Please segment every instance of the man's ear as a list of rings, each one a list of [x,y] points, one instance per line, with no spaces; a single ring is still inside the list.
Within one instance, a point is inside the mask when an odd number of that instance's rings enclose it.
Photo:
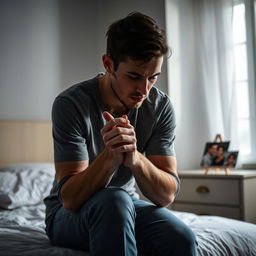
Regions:
[[[102,59],[103,65],[106,71],[111,74],[114,72],[114,65],[113,61],[109,55],[105,54],[102,57]]]

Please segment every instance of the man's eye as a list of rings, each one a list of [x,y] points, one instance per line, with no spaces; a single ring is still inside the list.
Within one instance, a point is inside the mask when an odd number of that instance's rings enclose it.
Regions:
[[[149,78],[150,81],[154,81],[158,78],[157,74],[156,76],[153,76]]]
[[[132,80],[138,80],[140,78],[137,76],[130,76],[128,77]]]

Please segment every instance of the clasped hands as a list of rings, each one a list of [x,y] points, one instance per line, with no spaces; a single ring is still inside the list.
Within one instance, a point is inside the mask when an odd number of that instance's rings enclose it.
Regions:
[[[136,135],[133,127],[128,119],[127,115],[123,115],[122,117],[115,118],[108,112],[104,112],[103,115],[104,118],[107,122],[101,130],[101,134],[105,145],[105,149],[107,152],[110,158],[109,160],[117,167],[122,164],[127,167],[131,168],[135,165],[136,161],[137,145]]]

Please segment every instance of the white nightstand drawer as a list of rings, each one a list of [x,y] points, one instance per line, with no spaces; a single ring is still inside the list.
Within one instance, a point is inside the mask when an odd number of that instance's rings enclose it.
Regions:
[[[240,209],[238,208],[229,207],[219,206],[204,205],[192,204],[174,203],[171,208],[173,210],[188,212],[191,212],[200,215],[213,215],[220,216],[237,219],[241,219],[240,216]]]
[[[240,202],[239,197],[239,180],[233,179],[218,179],[210,178],[212,179],[202,178],[187,178],[183,177],[181,180],[181,189],[179,194],[176,198],[175,202],[182,202],[187,203],[191,202],[196,203],[210,203],[228,205],[236,205],[238,206]]]

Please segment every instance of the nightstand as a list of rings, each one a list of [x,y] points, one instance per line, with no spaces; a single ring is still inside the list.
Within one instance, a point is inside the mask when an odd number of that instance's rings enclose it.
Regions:
[[[195,213],[201,215],[214,215],[237,219],[246,221],[256,223],[256,170],[232,170],[227,176],[224,171],[220,171],[217,173],[213,170],[209,171],[207,175],[204,172],[204,170],[191,170],[189,171],[180,171],[179,176],[181,180],[181,187],[180,191],[171,207],[173,210],[189,212]]]

